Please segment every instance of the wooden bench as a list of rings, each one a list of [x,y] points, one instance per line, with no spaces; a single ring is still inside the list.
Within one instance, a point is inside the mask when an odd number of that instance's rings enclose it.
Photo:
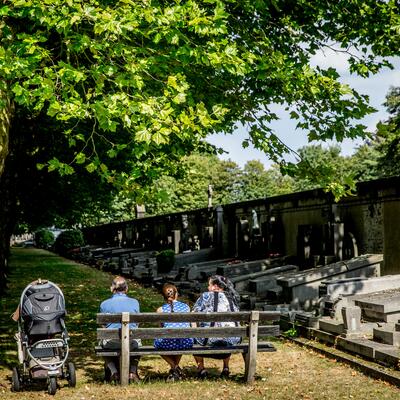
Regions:
[[[97,314],[97,324],[104,326],[110,323],[121,323],[121,329],[110,329],[102,327],[97,328],[97,340],[121,340],[121,349],[113,350],[104,349],[100,346],[96,346],[95,351],[98,356],[120,357],[120,373],[121,385],[127,385],[129,381],[129,356],[159,355],[211,355],[229,353],[242,353],[245,361],[245,379],[247,383],[253,383],[256,369],[256,360],[257,352],[268,352],[276,350],[274,346],[267,342],[259,341],[259,337],[279,336],[279,325],[265,325],[265,322],[279,321],[280,317],[280,312],[262,311],[246,311],[240,312],[180,313],[131,313],[109,314]],[[129,345],[130,339],[180,338],[194,338],[196,337],[242,337],[242,343],[228,348],[224,347],[204,346],[195,345],[191,350],[159,350],[151,346],[144,346],[129,352]],[[195,327],[170,329],[159,327],[145,327],[146,324],[159,324],[165,322],[187,322],[191,323],[206,322],[228,322],[238,322],[237,326],[231,327]],[[141,324],[137,329],[129,329],[129,323]]]

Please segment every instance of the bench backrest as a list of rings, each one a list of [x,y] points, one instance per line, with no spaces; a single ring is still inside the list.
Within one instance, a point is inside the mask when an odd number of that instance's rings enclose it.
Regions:
[[[105,326],[110,323],[120,323],[124,324],[135,323],[139,324],[139,328],[130,330],[129,336],[133,339],[153,339],[161,337],[166,338],[209,337],[250,337],[250,326],[257,327],[258,336],[275,336],[279,335],[279,325],[262,325],[261,323],[276,321],[280,320],[280,313],[268,311],[245,311],[243,312],[221,312],[199,313],[131,313],[107,314],[97,314],[97,324]],[[206,327],[170,328],[150,327],[142,326],[155,323],[160,324],[165,322],[181,322],[194,323],[203,322],[207,323],[218,322],[237,322],[236,326],[219,327],[219,326]],[[121,339],[121,329],[97,328],[97,339]]]
[[[245,376],[248,383],[254,380],[258,342],[258,336],[279,336],[279,325],[258,325],[260,323],[280,320],[280,312],[256,311],[245,311],[243,312],[230,312],[192,313],[131,313],[109,314],[97,314],[97,324],[104,325],[112,323],[121,323],[121,329],[97,328],[97,339],[116,339],[121,341],[120,361],[121,385],[127,385],[129,381],[129,356],[130,352],[129,339],[177,338],[212,337],[248,337],[249,341],[247,346]],[[164,322],[185,322],[189,323],[200,322],[237,322],[236,326],[228,326],[224,327],[212,326],[208,327],[166,328],[142,327],[148,324],[159,324]],[[138,329],[129,329],[129,323],[139,323]]]

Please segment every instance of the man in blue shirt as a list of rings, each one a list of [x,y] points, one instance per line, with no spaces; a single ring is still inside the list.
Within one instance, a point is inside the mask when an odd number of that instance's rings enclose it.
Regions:
[[[112,295],[110,298],[102,302],[100,306],[100,313],[120,313],[124,312],[135,313],[139,313],[140,311],[139,303],[136,299],[132,298],[127,295],[128,289],[128,285],[124,277],[117,276],[114,279],[110,288]],[[105,357],[106,366],[109,370],[111,375],[111,380],[115,381],[119,381],[119,374],[116,365],[116,361],[114,357]],[[139,357],[130,357],[130,368],[129,381],[138,383],[140,379],[137,372]],[[102,347],[106,349],[120,349],[120,340],[102,340]],[[131,339],[130,346],[131,350],[141,346],[140,341]],[[113,323],[106,326],[106,328],[115,329],[121,328],[121,323]],[[130,328],[133,329],[137,328],[137,324],[130,323]]]

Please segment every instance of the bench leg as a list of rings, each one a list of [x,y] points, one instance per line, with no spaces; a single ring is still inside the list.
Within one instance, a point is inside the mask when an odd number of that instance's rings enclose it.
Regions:
[[[129,313],[124,312],[122,315],[121,339],[121,343],[120,366],[120,382],[122,386],[129,385],[129,368],[130,356],[129,351],[130,353],[129,332]]]
[[[245,357],[245,379],[248,384],[254,383],[254,380],[256,369],[257,345],[258,341],[258,331],[259,311],[252,311],[251,316],[249,327],[249,344],[248,351]]]

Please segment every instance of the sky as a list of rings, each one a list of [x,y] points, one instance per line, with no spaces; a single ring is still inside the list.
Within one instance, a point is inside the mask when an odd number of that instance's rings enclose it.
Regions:
[[[367,94],[370,98],[370,104],[378,111],[357,122],[359,122],[367,126],[367,130],[373,132],[378,122],[386,120],[388,115],[383,105],[386,96],[391,86],[400,86],[400,58],[391,58],[390,60],[394,66],[393,70],[386,68],[376,75],[365,78],[350,74],[348,70],[347,58],[345,54],[326,51],[317,53],[311,61],[311,65],[318,65],[325,68],[334,67],[341,76],[340,81],[347,84],[362,94]],[[219,157],[223,159],[230,159],[236,162],[242,169],[246,162],[250,160],[260,160],[267,168],[271,165],[271,161],[261,151],[257,150],[250,146],[245,149],[241,145],[244,139],[249,138],[245,128],[239,126],[233,135],[226,135],[222,133],[211,135],[206,139],[211,143],[224,149],[227,152]],[[282,117],[279,121],[276,121],[271,125],[284,143],[294,150],[308,144],[306,134],[307,133],[295,128],[296,122],[290,120],[285,115],[283,108],[276,107],[270,109]],[[346,140],[340,144],[343,155],[351,155],[354,151],[356,146],[360,144],[360,140],[354,141]],[[290,156],[286,158],[291,161],[295,161],[294,157]]]

